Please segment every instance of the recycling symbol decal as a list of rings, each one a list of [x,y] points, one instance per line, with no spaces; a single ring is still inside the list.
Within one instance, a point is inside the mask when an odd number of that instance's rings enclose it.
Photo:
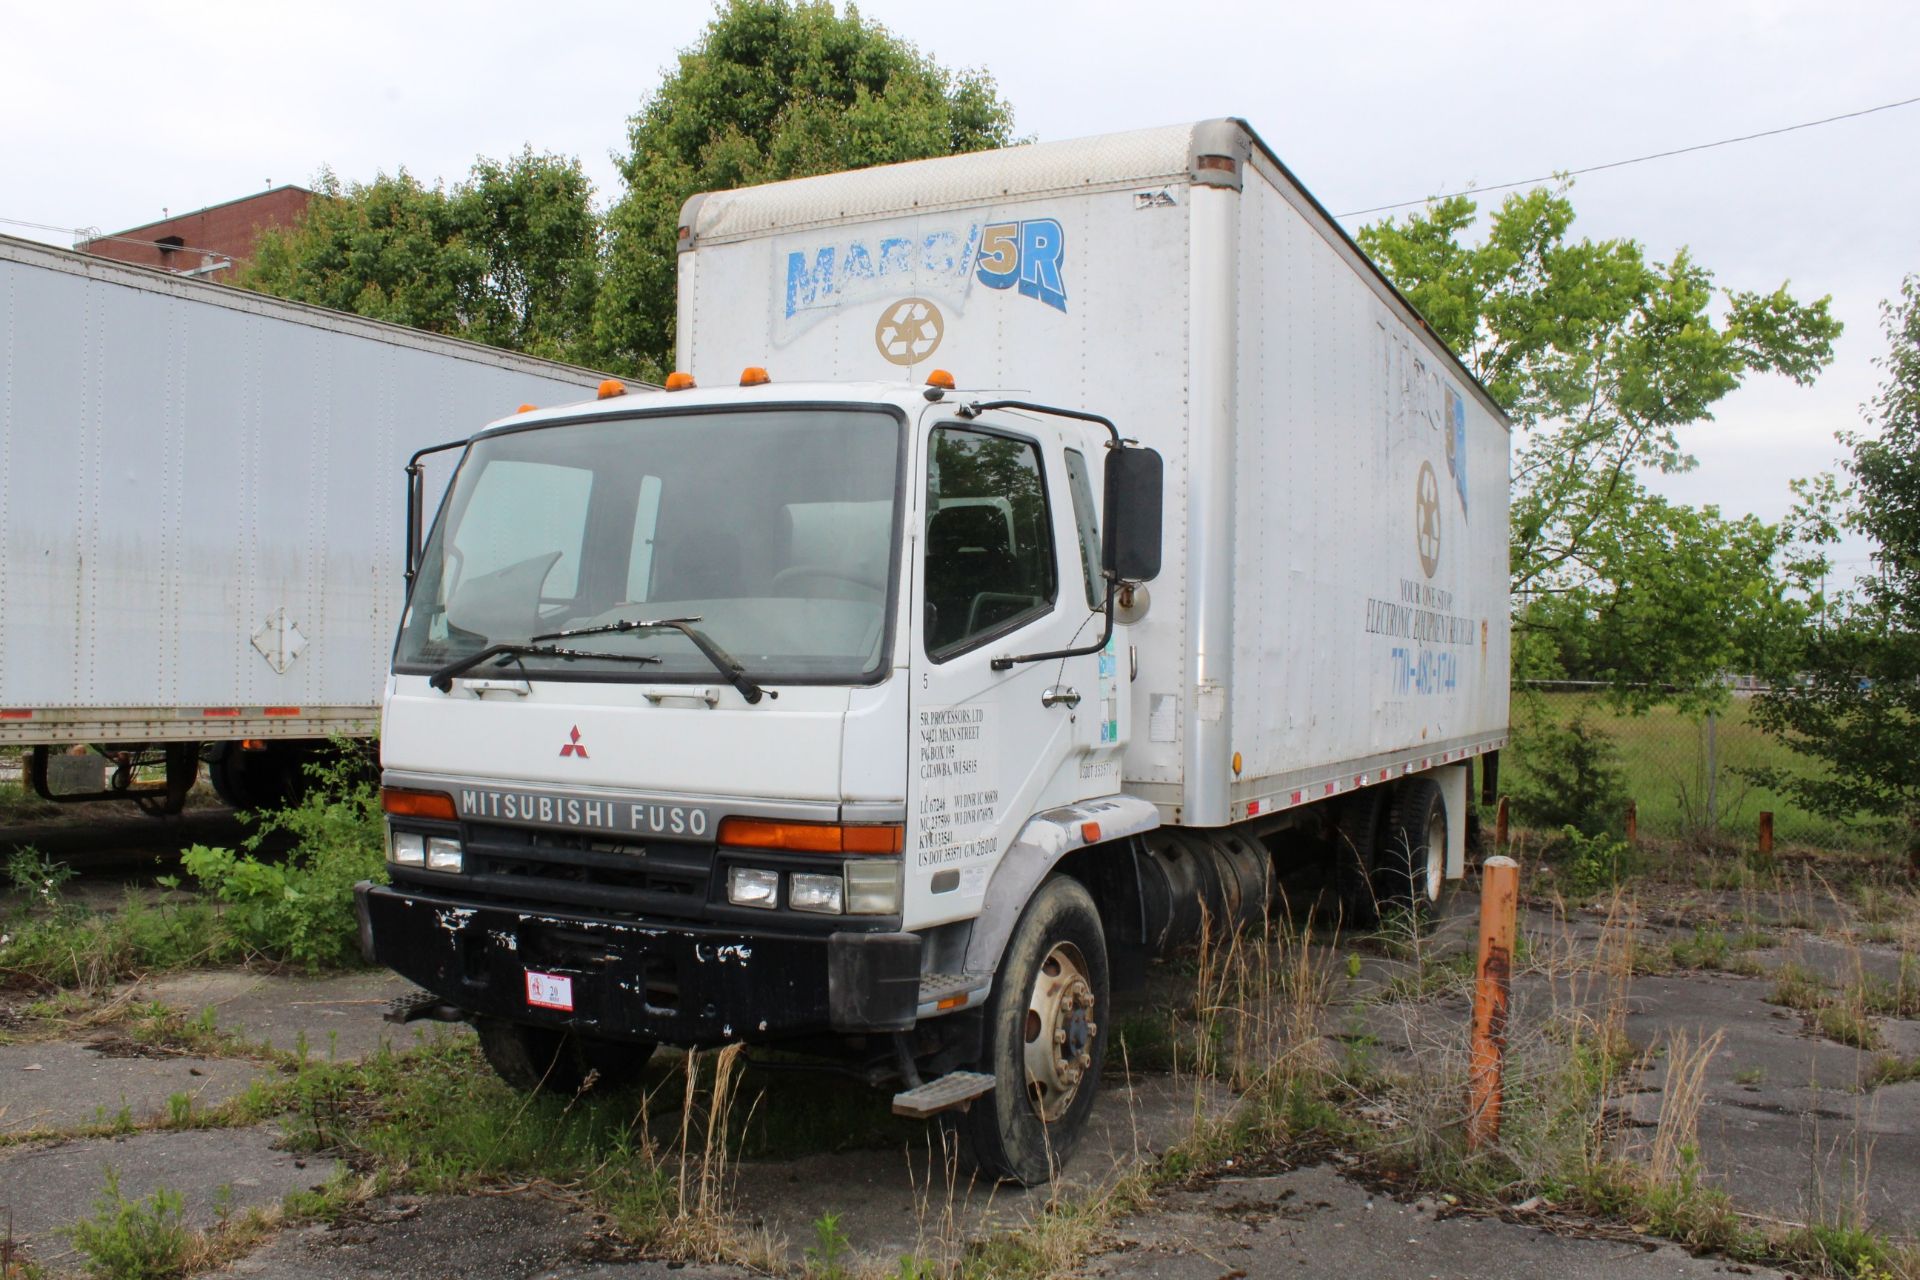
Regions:
[[[1416,524],[1418,553],[1425,576],[1432,578],[1438,569],[1441,540],[1439,490],[1436,471],[1430,463],[1423,462],[1417,479],[1416,500]]]
[[[926,298],[908,297],[891,304],[883,310],[875,329],[876,345],[884,358],[895,365],[910,366],[932,355],[944,337],[944,319],[938,307]]]

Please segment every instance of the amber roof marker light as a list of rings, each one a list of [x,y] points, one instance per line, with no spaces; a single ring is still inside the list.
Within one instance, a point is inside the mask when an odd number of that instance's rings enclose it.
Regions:
[[[765,368],[757,366],[749,366],[742,370],[739,382],[740,386],[744,387],[765,385],[771,382],[770,375]]]
[[[627,391],[625,384],[618,379],[611,379],[602,380],[598,387],[597,398],[603,400],[625,395]]]
[[[673,371],[667,377],[664,384],[664,389],[669,392],[674,392],[692,389],[696,386],[693,375],[680,371]]]

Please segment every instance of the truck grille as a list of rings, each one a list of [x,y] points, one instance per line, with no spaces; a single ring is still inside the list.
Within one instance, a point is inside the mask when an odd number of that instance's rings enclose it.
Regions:
[[[586,907],[653,918],[699,919],[706,916],[714,858],[713,845],[665,841],[621,841],[574,833],[542,831],[468,823],[465,842],[466,883],[481,895],[506,900]]]

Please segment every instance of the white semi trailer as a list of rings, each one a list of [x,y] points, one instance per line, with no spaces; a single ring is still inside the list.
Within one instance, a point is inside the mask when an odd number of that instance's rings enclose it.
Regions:
[[[417,449],[439,443],[520,402],[551,403],[590,394],[601,374],[14,238],[0,240],[0,747],[21,750],[28,781],[50,799],[136,798],[152,809],[178,809],[205,755],[217,790],[236,805],[273,804],[301,782],[300,763],[330,736],[372,734],[401,604],[405,518],[388,475]]]
[[[1202,926],[1256,922],[1268,905],[1276,856],[1333,858],[1349,912],[1430,908],[1462,871],[1472,761],[1493,765],[1508,733],[1508,427],[1500,409],[1243,122],[1215,122],[913,163],[693,198],[681,217],[677,372],[663,394],[621,395],[502,420],[471,439],[419,562],[386,699],[383,748],[392,884],[361,888],[364,946],[433,993],[401,1016],[470,1017],[500,1074],[527,1087],[630,1074],[655,1043],[761,1042],[853,1058],[913,1116],[954,1108],[986,1172],[1044,1180],[1080,1130],[1099,1080],[1114,962],[1189,943]]]

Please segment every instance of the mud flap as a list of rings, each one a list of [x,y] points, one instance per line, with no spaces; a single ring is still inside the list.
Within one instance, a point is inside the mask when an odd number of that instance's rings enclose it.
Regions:
[[[915,1026],[920,986],[921,938],[913,933],[836,933],[830,936],[828,949],[829,1009],[831,1027],[838,1032],[899,1031]]]

